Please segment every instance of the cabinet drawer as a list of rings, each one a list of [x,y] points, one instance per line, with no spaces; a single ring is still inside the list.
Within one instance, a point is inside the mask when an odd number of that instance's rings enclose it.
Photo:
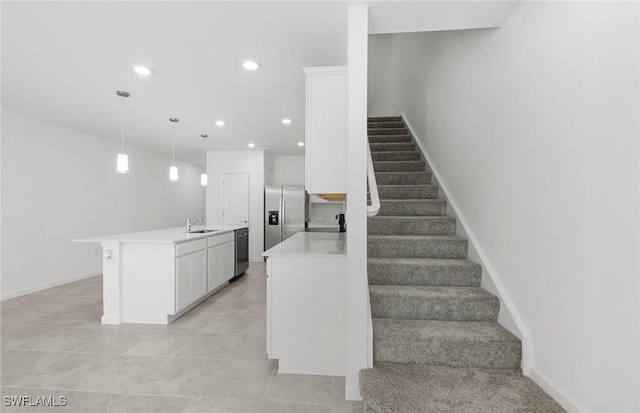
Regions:
[[[235,237],[235,233],[233,232],[229,232],[224,234],[212,236],[208,238],[208,246],[210,247],[222,244],[230,241],[234,241]]]
[[[181,256],[196,251],[201,250],[206,248],[207,244],[206,239],[201,239],[199,240],[193,241],[177,244],[176,249],[176,256]]]

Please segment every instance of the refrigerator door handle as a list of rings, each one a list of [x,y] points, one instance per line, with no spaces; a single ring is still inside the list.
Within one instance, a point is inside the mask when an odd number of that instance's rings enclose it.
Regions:
[[[283,242],[285,238],[285,234],[286,216],[286,208],[285,199],[283,195],[282,200],[282,213],[281,217],[282,221],[281,229],[282,235],[282,240]]]
[[[284,210],[283,205],[284,199],[282,195],[281,196],[279,202],[279,215],[280,223],[279,221],[280,237],[280,243],[283,239],[283,227],[284,223],[283,210]]]

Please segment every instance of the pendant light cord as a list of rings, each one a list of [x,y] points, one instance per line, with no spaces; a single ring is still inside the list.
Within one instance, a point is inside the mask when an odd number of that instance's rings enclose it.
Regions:
[[[172,166],[175,166],[175,123],[173,124],[172,143]]]
[[[124,154],[124,96],[122,96],[121,99],[121,153]]]

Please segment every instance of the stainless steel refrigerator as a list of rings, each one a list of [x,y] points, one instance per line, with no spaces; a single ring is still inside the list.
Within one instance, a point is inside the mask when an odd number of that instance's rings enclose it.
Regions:
[[[264,203],[265,207],[265,233],[264,248],[267,250],[298,232],[303,231],[307,220],[307,197],[304,186],[266,186]]]

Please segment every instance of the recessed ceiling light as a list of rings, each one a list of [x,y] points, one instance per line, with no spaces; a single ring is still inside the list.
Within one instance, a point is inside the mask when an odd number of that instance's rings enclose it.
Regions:
[[[242,64],[245,69],[253,71],[254,70],[258,69],[259,66],[256,62],[252,61],[246,61]]]
[[[225,122],[221,120],[218,120],[214,123],[218,126],[221,127],[225,125]]]
[[[300,147],[304,147],[305,143],[304,145],[304,142],[299,142],[296,144]]]
[[[283,124],[288,125],[292,123],[291,119],[287,118],[283,118],[282,121]]]
[[[255,147],[255,144],[254,143],[250,143],[249,142],[248,147],[253,148]]]
[[[141,75],[146,76],[147,76],[151,74],[151,70],[148,68],[144,66],[136,66],[132,69],[137,73]]]

